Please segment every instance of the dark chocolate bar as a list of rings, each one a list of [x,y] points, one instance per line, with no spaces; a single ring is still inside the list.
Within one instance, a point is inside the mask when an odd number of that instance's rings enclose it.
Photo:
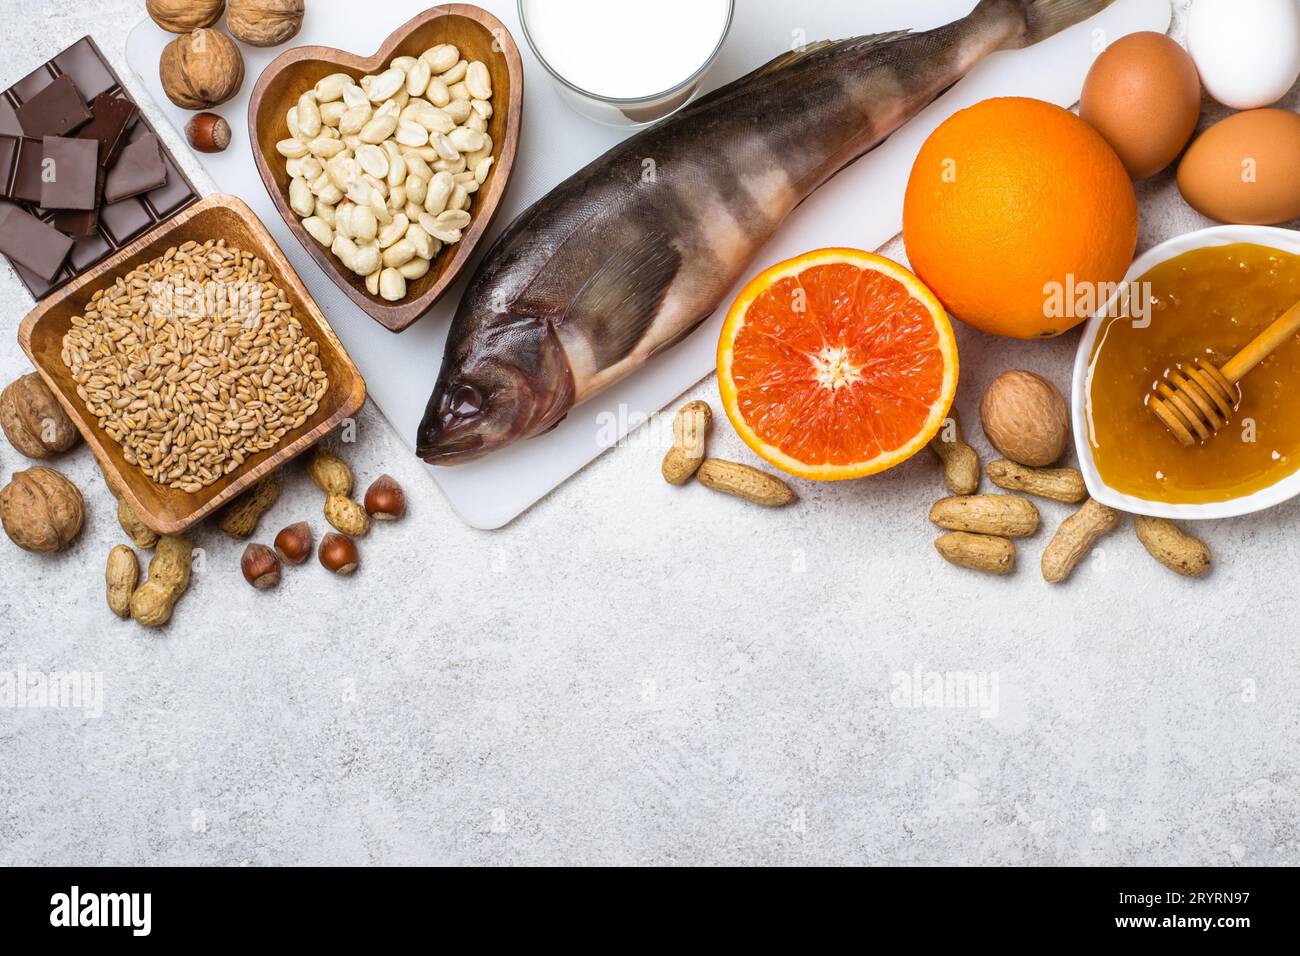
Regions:
[[[43,140],[41,207],[52,210],[71,210],[94,211],[98,204],[98,178],[100,170],[98,159],[98,143],[93,140],[47,136]]]
[[[73,240],[15,205],[7,202],[0,210],[0,250],[13,261],[25,267],[42,279],[51,280],[58,274],[73,247]]]
[[[71,77],[60,76],[17,109],[17,115],[26,136],[36,138],[47,136],[62,136],[75,130],[90,120],[91,116],[81,95]]]
[[[167,168],[161,156],[161,144],[157,137],[151,133],[131,143],[123,149],[117,161],[108,173],[104,191],[104,198],[107,203],[114,203],[143,194],[165,185],[167,178]]]
[[[106,258],[197,201],[198,193],[165,147],[159,144],[165,180],[138,196],[109,204],[102,198],[108,175],[128,142],[156,135],[147,118],[140,115],[137,107],[93,39],[86,36],[0,93],[0,193],[9,199],[37,221],[74,241],[72,251],[54,277],[42,277],[16,259],[11,261],[20,280],[38,300],[94,268]],[[59,91],[47,92],[62,79],[64,88],[69,78],[82,101],[90,104],[90,120],[69,133],[70,137],[97,144],[99,209],[46,209],[41,207],[44,142],[25,135],[19,112],[40,96],[57,96]]]

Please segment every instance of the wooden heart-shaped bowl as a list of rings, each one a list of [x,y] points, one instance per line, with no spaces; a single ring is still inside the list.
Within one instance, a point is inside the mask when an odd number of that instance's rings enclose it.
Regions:
[[[371,58],[323,46],[308,46],[291,49],[274,60],[261,75],[253,91],[249,108],[249,131],[256,165],[272,200],[293,233],[316,262],[361,309],[390,331],[401,332],[431,308],[470,260],[504,195],[518,145],[523,93],[523,66],[516,43],[500,21],[480,7],[458,3],[432,7],[397,29]],[[444,248],[434,259],[426,276],[408,283],[408,296],[395,304],[368,293],[363,279],[344,267],[328,250],[308,234],[288,203],[290,178],[275,143],[289,137],[287,115],[301,95],[328,74],[343,72],[357,77],[383,72],[394,57],[418,55],[441,42],[457,45],[464,59],[483,61],[491,74],[493,115],[488,123],[495,159],[486,182],[471,198],[471,223],[460,242]]]

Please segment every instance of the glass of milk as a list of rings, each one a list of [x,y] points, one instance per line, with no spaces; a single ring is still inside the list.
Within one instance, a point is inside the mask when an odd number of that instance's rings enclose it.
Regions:
[[[735,0],[518,0],[520,19],[528,45],[551,76],[564,99],[579,113],[609,126],[633,127],[652,123],[675,112],[691,100],[720,51],[732,21]]]

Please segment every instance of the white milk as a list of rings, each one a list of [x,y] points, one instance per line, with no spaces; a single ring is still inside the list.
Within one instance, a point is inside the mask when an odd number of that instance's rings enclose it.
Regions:
[[[650,97],[672,90],[693,76],[714,54],[725,32],[731,8],[730,0],[522,0],[521,7],[534,49],[553,71],[578,89],[600,97],[626,99]]]

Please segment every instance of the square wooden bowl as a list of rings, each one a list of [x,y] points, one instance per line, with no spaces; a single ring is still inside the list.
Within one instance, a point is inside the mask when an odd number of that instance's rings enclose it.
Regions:
[[[405,330],[432,307],[469,262],[505,192],[518,144],[522,106],[523,69],[519,51],[507,29],[490,13],[471,4],[447,4],[430,8],[397,29],[373,56],[363,57],[330,47],[306,46],[289,50],[270,63],[260,76],[251,95],[248,123],[255,163],[271,198],[290,229],[323,271],[364,311],[391,332]],[[488,122],[495,160],[485,184],[471,197],[471,223],[460,242],[441,251],[424,277],[408,283],[408,296],[395,304],[367,292],[364,280],[344,267],[331,252],[310,236],[290,206],[288,192],[291,179],[275,143],[289,137],[287,115],[303,92],[310,90],[323,76],[343,72],[358,78],[382,72],[396,56],[417,56],[439,43],[455,43],[464,59],[483,61],[491,74],[493,115]],[[375,15],[383,8],[376,4]]]
[[[21,322],[19,343],[83,436],[105,474],[149,527],[162,534],[179,534],[225,504],[267,474],[308,449],[358,410],[365,400],[365,384],[360,373],[278,246],[252,211],[239,199],[224,194],[205,198],[43,301]],[[111,286],[117,277],[191,240],[201,243],[222,237],[231,245],[263,258],[278,285],[283,288],[306,333],[318,344],[320,361],[329,378],[329,387],[315,414],[298,428],[285,434],[278,445],[247,459],[241,467],[199,491],[188,493],[156,484],[123,457],[123,448],[103,430],[79,397],[72,376],[61,357],[63,339],[74,316],[83,315],[95,291]]]

